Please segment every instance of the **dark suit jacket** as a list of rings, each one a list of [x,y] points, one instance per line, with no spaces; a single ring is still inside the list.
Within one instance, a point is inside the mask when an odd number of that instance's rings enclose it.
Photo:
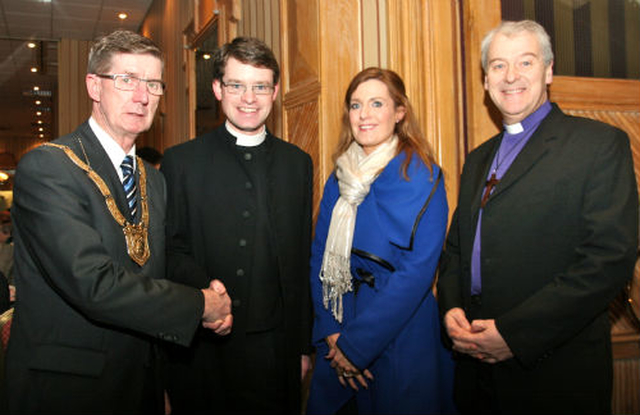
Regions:
[[[463,170],[459,198],[444,252],[438,289],[441,313],[458,306],[466,309],[469,319],[495,319],[497,327],[516,357],[492,368],[498,401],[510,412],[544,411],[539,413],[570,411],[578,413],[610,411],[612,367],[609,324],[606,307],[632,275],[638,241],[638,198],[628,138],[624,132],[605,124],[588,119],[566,116],[556,105],[541,124],[495,189],[483,211],[481,248],[482,288],[481,305],[472,312],[470,293],[470,267],[472,250],[481,196],[491,162],[502,138],[501,133],[469,154]],[[457,380],[458,392],[465,390],[460,383],[471,382],[475,363],[462,359],[458,365]]]
[[[206,287],[211,279],[218,278],[225,284],[233,304],[234,325],[230,336],[220,337],[204,332],[195,339],[191,354],[213,360],[219,372],[212,375],[225,387],[242,384],[246,376],[259,376],[243,363],[247,316],[248,274],[261,271],[252,269],[251,248],[254,244],[257,201],[254,187],[236,148],[235,139],[223,126],[209,133],[165,151],[161,170],[165,175],[168,190],[167,225],[167,263],[169,279],[196,287]],[[284,316],[284,327],[287,345],[286,360],[280,364],[285,366],[290,385],[289,394],[292,411],[299,411],[300,357],[302,353],[309,353],[310,342],[311,310],[309,284],[309,265],[311,234],[312,190],[312,163],[310,157],[297,147],[267,133],[267,188],[272,244],[277,259]],[[213,370],[197,357],[190,363],[191,369],[177,382],[186,389],[201,387],[211,391],[211,385],[198,384],[201,377],[196,373]],[[224,392],[220,391],[214,402],[222,404]]]
[[[24,155],[16,171],[12,215],[14,222],[17,299],[7,359],[9,409],[14,413],[140,413],[150,402],[142,402],[143,388],[150,386],[145,380],[154,365],[152,346],[156,337],[185,345],[189,344],[203,311],[202,292],[163,280],[165,267],[164,248],[165,185],[160,173],[146,164],[150,218],[149,237],[151,257],[142,268],[133,262],[127,254],[123,232],[107,209],[104,198],[94,183],[58,148],[42,146]],[[90,165],[106,182],[121,212],[126,212],[126,202],[122,185],[110,160],[88,125],[84,123],[75,132],[55,141],[71,148],[85,162],[85,155],[79,143],[81,139]]]

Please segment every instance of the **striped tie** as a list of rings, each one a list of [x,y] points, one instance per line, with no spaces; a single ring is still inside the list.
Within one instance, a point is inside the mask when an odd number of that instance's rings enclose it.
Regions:
[[[121,165],[123,176],[123,185],[131,215],[131,218],[135,218],[137,207],[136,189],[136,185],[133,167],[133,158],[131,155],[127,155],[124,159]]]

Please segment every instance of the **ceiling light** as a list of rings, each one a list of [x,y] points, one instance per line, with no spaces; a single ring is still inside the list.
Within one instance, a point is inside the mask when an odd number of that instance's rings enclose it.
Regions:
[[[121,20],[125,20],[128,16],[126,13],[122,12],[118,14],[118,18]]]
[[[41,105],[42,102],[40,100],[36,100],[35,103],[35,105]]]
[[[34,86],[33,89],[35,91],[39,91],[40,90],[39,86]]]
[[[27,45],[27,47],[32,49],[36,47],[36,43],[32,42],[28,42]]]
[[[44,128],[43,127],[39,127],[38,130],[39,132],[43,132],[44,130]]]
[[[39,138],[44,138],[44,134],[39,134]]]
[[[37,116],[41,116],[42,114],[42,112],[41,111],[37,111],[36,114]]]
[[[3,182],[7,181],[9,179],[9,175],[5,172],[4,171],[0,171],[0,181]]]
[[[209,60],[211,57],[211,55],[207,53],[203,54],[203,59],[205,60]]]
[[[30,70],[33,74],[34,73],[38,72],[38,68],[36,67],[31,67]]]
[[[38,124],[43,124],[43,121],[42,120],[38,120],[37,123]]]

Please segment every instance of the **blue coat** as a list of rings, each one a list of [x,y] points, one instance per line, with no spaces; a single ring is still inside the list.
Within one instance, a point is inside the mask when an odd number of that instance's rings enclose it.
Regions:
[[[317,349],[315,366],[307,409],[309,413],[334,413],[356,393],[359,413],[454,413],[452,401],[453,362],[442,344],[437,304],[432,292],[432,286],[446,231],[448,210],[443,180],[438,180],[440,169],[434,165],[432,173],[415,155],[408,170],[409,182],[402,177],[401,166],[405,156],[402,152],[392,160],[373,183],[367,196],[358,208],[351,259],[354,290],[343,296],[344,316],[341,325],[323,305],[322,286],[319,277],[331,215],[339,194],[337,178],[333,174],[326,183],[312,248],[311,283],[315,314],[313,340]],[[359,393],[340,385],[335,372],[324,357],[329,352],[324,337],[341,332],[338,342],[339,347],[354,365],[361,369],[369,369],[374,377],[367,390],[360,388]],[[371,285],[356,280],[366,279],[371,274],[375,280]],[[430,199],[434,184],[436,188]]]

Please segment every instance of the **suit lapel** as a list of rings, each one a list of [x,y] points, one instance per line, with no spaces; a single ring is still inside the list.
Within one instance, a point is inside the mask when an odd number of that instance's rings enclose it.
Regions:
[[[554,119],[562,114],[555,106],[554,109],[540,125],[534,133],[496,186],[493,194],[490,200],[495,198],[519,180],[524,175],[533,168],[533,166],[543,159],[550,149],[550,144],[555,140],[556,136],[553,126],[555,123]]]
[[[120,211],[128,218],[129,209],[123,187],[119,177],[109,157],[97,138],[89,126],[85,121],[76,131],[78,141],[74,145],[73,149],[80,159],[84,161],[86,157],[92,169],[104,180],[113,196]]]

